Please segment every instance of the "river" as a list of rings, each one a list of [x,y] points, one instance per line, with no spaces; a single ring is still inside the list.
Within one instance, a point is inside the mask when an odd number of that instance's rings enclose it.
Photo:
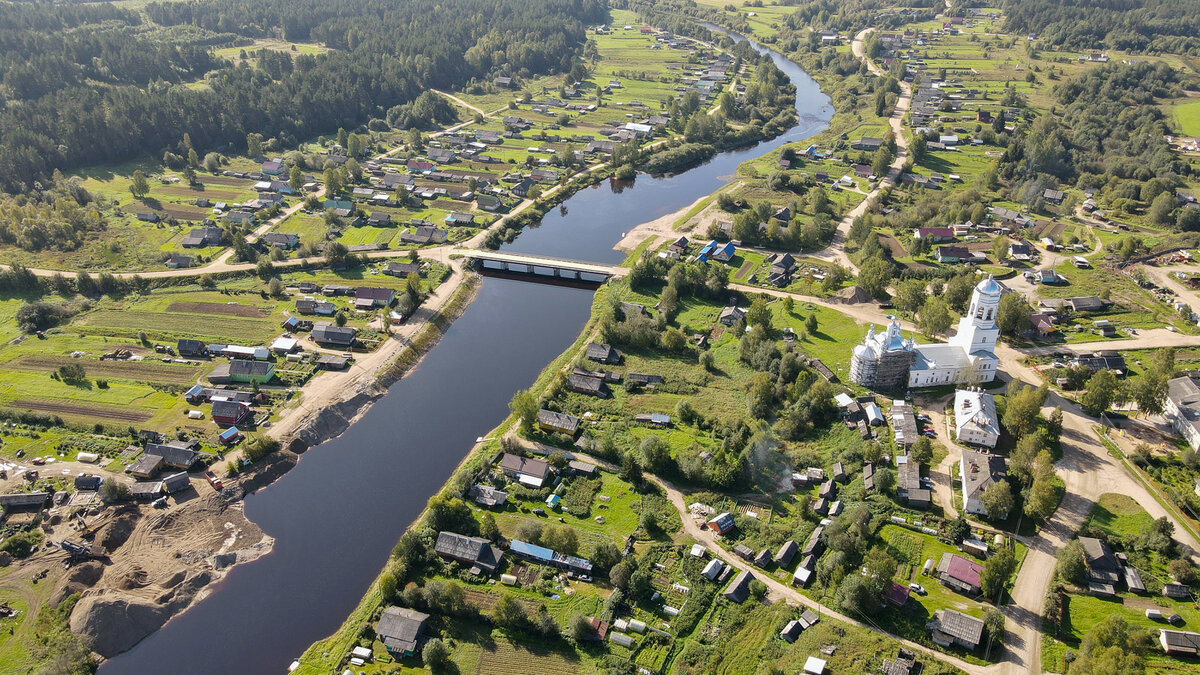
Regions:
[[[718,189],[729,181],[740,163],[767,153],[787,144],[806,139],[823,130],[831,119],[834,111],[829,98],[821,92],[818,84],[798,65],[776,52],[749,41],[760,54],[767,53],[796,87],[797,125],[777,137],[749,147],[721,153],[706,162],[683,173],[658,176],[640,174],[632,184],[615,180],[605,181],[579,191],[559,207],[547,213],[539,225],[526,228],[514,242],[503,247],[507,251],[612,264],[624,261],[625,252],[614,250],[612,246],[637,225],[677,211]],[[739,42],[747,39],[706,22],[705,27],[728,34]]]
[[[507,404],[515,390],[528,386],[542,369],[576,338],[590,314],[591,291],[488,277],[475,300],[415,370],[398,382],[340,437],[308,450],[296,466],[268,488],[245,498],[245,515],[276,539],[273,553],[233,570],[205,599],[124,654],[109,660],[99,671],[103,675],[169,672],[173,675],[253,674],[280,672],[312,643],[334,632],[357,604],[381,568],[392,547],[479,436],[490,430],[508,414]],[[620,189],[600,186],[582,190],[544,218],[540,226],[527,229],[507,250],[611,263],[624,259],[611,246],[635,225],[678,210],[723,185],[740,162],[819,132],[833,115],[829,100],[803,70],[782,56],[753,45],[771,56],[797,86],[798,125],[779,137],[750,148],[724,153],[684,173],[662,177],[638,176],[633,186]]]

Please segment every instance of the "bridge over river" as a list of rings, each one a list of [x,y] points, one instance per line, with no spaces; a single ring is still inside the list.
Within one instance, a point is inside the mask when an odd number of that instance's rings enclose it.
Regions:
[[[512,273],[520,273],[541,277],[573,279],[579,281],[587,281],[602,282],[613,276],[623,276],[629,269],[612,265],[553,257],[514,252],[471,249],[453,249],[454,254],[459,254],[474,261],[478,267]]]

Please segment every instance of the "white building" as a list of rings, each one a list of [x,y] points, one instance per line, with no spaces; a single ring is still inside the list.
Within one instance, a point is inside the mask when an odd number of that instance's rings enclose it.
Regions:
[[[982,500],[982,495],[990,485],[1007,477],[1005,459],[1002,457],[970,448],[964,448],[959,468],[962,487],[964,509],[968,514],[987,515]]]
[[[994,380],[999,361],[993,352],[1000,332],[995,320],[1003,287],[990,276],[974,289],[968,312],[959,320],[957,333],[944,344],[919,345],[912,337],[906,339],[901,336],[899,320],[894,317],[884,333],[876,333],[872,326],[862,344],[855,347],[851,358],[850,377],[855,384],[882,389],[898,389],[906,383],[909,388],[915,388],[953,384],[979,384]]]
[[[954,415],[956,434],[958,442],[994,448],[999,438],[1000,430],[994,399],[991,394],[967,390],[957,390],[955,394]]]
[[[1185,376],[1169,380],[1167,394],[1163,407],[1164,416],[1171,422],[1177,432],[1184,437],[1194,450],[1200,449],[1200,387],[1189,377]]]

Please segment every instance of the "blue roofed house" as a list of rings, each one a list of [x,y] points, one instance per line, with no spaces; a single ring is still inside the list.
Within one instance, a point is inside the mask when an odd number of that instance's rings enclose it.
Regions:
[[[221,442],[227,444],[232,444],[237,442],[242,439],[242,434],[236,426],[232,426],[221,432],[218,436]]]
[[[722,262],[729,262],[736,254],[736,248],[732,242],[721,243],[714,240],[702,248],[698,256],[699,262],[706,262],[710,259]]]

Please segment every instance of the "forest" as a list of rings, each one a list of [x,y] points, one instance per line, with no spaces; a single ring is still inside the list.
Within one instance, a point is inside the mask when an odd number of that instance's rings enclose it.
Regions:
[[[586,24],[605,21],[605,6],[597,0],[549,0],[533,3],[516,0],[413,0],[402,4],[380,0],[268,0],[256,3],[216,0],[204,2],[150,3],[145,13],[156,25],[144,25],[140,15],[107,5],[0,4],[0,77],[6,102],[0,112],[0,188],[21,193],[55,171],[129,159],[177,147],[186,132],[198,152],[242,146],[249,131],[290,142],[385,117],[389,109],[412,101],[425,89],[458,87],[499,74],[525,75],[568,71],[584,45]],[[200,33],[208,44],[215,33],[244,41],[263,36],[322,43],[333,51],[266,60],[261,68],[220,61],[192,41]]]
[[[1200,0],[1005,0],[1002,7],[1005,18],[1004,28],[1007,33],[1034,34],[1049,44],[1070,49],[1099,49],[1104,48],[1161,53],[1200,54]]]

